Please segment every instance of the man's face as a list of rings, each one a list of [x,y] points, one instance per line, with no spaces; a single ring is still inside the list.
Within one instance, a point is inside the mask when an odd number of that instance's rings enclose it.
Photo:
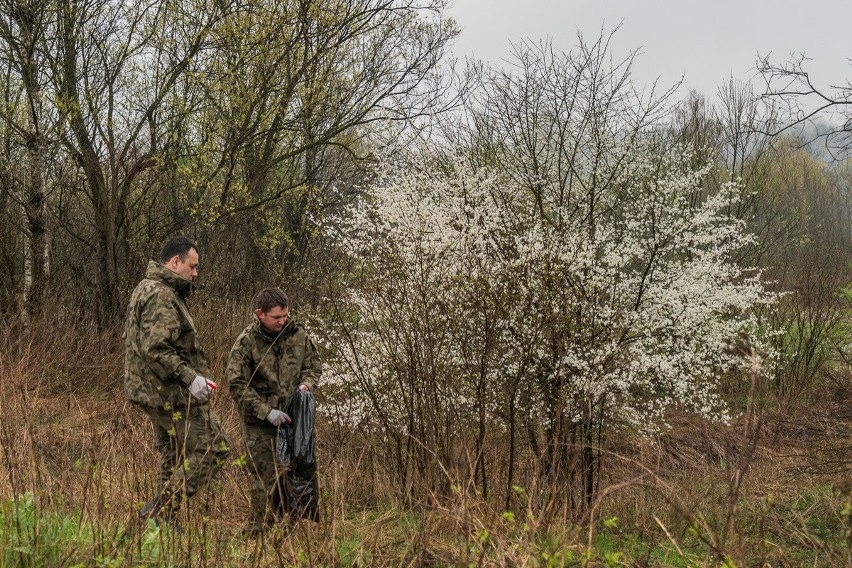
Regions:
[[[187,280],[192,281],[197,277],[198,273],[197,269],[199,264],[199,258],[197,250],[191,248],[186,255],[186,259],[182,261],[177,254],[168,261],[165,266],[182,277]]]
[[[289,317],[289,307],[284,307],[276,306],[264,312],[262,309],[254,310],[261,324],[268,332],[279,334],[287,322]]]

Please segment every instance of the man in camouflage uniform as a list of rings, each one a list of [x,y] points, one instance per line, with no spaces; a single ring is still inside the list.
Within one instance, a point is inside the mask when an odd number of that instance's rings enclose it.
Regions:
[[[289,416],[283,411],[289,398],[299,389],[314,391],[321,373],[321,363],[314,345],[302,325],[290,319],[288,301],[283,291],[277,288],[266,288],[257,294],[254,301],[254,320],[237,338],[229,355],[226,376],[231,392],[243,417],[249,465],[254,477],[251,494],[253,511],[248,533],[255,534],[278,519],[284,519],[291,513],[288,495],[287,470],[276,461],[277,427],[291,422]],[[307,472],[301,472],[310,482],[316,495],[315,467]]]
[[[199,257],[197,246],[186,237],[174,237],[165,244],[160,255],[160,262],[149,261],[145,278],[136,286],[129,303],[125,331],[125,396],[143,410],[150,418],[154,427],[156,445],[161,457],[157,495],[140,510],[141,517],[162,520],[175,529],[174,516],[184,495],[191,496],[206,487],[229,454],[230,448],[219,421],[210,408],[208,401],[216,386],[210,378],[210,370],[187,304],[197,272]]]

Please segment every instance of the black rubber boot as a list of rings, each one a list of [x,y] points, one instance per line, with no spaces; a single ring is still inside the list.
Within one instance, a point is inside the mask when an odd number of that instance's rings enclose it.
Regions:
[[[144,520],[157,518],[162,508],[162,501],[163,503],[162,495],[159,495],[146,503],[138,512],[140,519]]]
[[[177,524],[177,514],[180,506],[181,498],[179,494],[175,495],[164,492],[145,504],[139,511],[139,517],[143,520],[153,519],[158,526],[164,525],[177,534],[181,534],[185,531]]]

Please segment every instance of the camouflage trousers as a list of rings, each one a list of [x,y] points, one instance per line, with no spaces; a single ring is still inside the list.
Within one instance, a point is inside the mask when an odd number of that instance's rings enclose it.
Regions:
[[[193,495],[207,486],[224,463],[230,453],[231,448],[219,421],[208,404],[200,404],[178,410],[144,409],[151,419],[155,434],[155,442],[161,458],[158,480],[158,493]]]
[[[280,464],[276,459],[277,439],[277,429],[270,425],[245,424],[245,432],[248,464],[253,477],[251,496],[252,504],[251,522],[256,527],[270,525],[275,522],[304,516],[303,512],[294,510],[298,501],[288,479],[288,469]],[[315,465],[308,471],[296,471],[303,478],[309,480],[313,496],[318,494]]]

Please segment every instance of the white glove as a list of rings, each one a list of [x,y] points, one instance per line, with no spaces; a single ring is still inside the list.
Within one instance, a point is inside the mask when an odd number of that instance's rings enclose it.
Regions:
[[[271,409],[265,419],[274,426],[278,427],[283,425],[292,423],[292,421],[288,415],[284,412],[276,409]]]
[[[198,402],[206,402],[216,387],[215,383],[200,375],[196,375],[189,387],[190,395]]]

